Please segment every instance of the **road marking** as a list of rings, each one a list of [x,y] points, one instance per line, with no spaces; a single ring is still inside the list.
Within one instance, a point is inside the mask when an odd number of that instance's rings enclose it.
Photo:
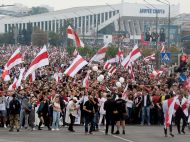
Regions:
[[[119,139],[127,142],[134,142],[134,141],[120,137],[121,136],[112,135],[111,133],[111,136]],[[104,133],[105,132],[101,130],[100,132]]]
[[[0,142],[25,142],[23,141],[18,141],[12,140],[0,139]]]

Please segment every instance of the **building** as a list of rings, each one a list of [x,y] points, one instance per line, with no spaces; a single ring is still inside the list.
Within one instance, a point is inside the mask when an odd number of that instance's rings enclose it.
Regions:
[[[84,7],[77,7],[56,11],[51,12],[37,15],[22,17],[5,17],[0,20],[0,33],[5,33],[11,31],[14,26],[19,32],[23,29],[27,29],[29,23],[34,27],[38,27],[44,31],[48,31],[59,32],[61,27],[67,28],[65,26],[68,19],[72,26],[78,33],[78,34],[84,38],[103,38],[103,35],[112,35],[116,33],[125,33],[129,34],[131,39],[140,39],[142,34],[145,30],[145,25],[156,25],[156,13],[158,13],[158,24],[164,25],[168,24],[168,5],[154,5],[157,9],[151,7],[146,4],[132,3],[122,2],[122,3],[111,5],[88,6]],[[179,14],[179,5],[171,5],[171,20],[173,21],[175,16]]]

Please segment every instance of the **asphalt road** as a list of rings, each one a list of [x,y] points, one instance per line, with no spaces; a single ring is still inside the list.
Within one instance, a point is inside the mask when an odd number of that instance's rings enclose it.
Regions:
[[[0,131],[0,142],[189,142],[190,140],[190,131],[186,129],[186,134],[184,135],[178,135],[176,129],[176,127],[174,127],[174,132],[175,136],[174,138],[167,136],[169,137],[164,137],[163,131],[163,127],[159,126],[126,126],[126,135],[121,135],[123,134],[117,135],[104,135],[103,129],[102,129],[98,132],[94,132],[94,134],[92,135],[85,135],[84,131],[84,127],[80,126],[76,126],[75,128],[76,132],[72,133],[68,132],[66,128],[59,129],[61,130],[59,131],[49,131],[45,128],[41,131],[35,130],[37,131],[24,130],[24,129],[19,132],[8,132],[8,129],[1,128]]]

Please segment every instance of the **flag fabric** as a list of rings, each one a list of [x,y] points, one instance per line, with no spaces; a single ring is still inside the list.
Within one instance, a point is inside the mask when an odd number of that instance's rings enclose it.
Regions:
[[[150,75],[150,77],[154,78],[161,75],[163,72],[164,71],[157,70],[153,70],[153,71]]]
[[[36,78],[35,73],[35,71],[33,71],[29,76],[29,81],[30,83],[34,82]]]
[[[59,73],[55,73],[54,76],[53,76],[56,81],[56,83],[59,83],[60,79],[60,77]]]
[[[109,73],[111,75],[112,75],[117,71],[116,66],[112,66],[109,70],[108,74]]]
[[[73,53],[73,56],[77,56],[78,55],[78,51],[75,49]]]
[[[64,73],[65,74],[71,77],[73,77],[77,74],[79,70],[83,68],[84,66],[88,64],[89,63],[85,60],[79,55],[77,55],[77,56],[69,67],[69,69],[68,67]]]
[[[105,58],[106,53],[108,50],[108,44],[105,45],[105,46],[98,50],[96,54],[92,57],[90,61],[94,61],[99,62]]]
[[[162,106],[163,106],[163,110],[165,119],[165,123],[164,124],[166,128],[168,128],[172,121],[172,117],[174,113],[174,106],[177,99],[177,97],[172,97],[174,98],[171,98],[167,100],[163,101]]]
[[[45,45],[43,48],[33,60],[30,65],[26,73],[24,78],[26,79],[29,75],[37,69],[47,65],[49,65],[48,53]]]
[[[155,54],[153,54],[144,58],[144,61],[148,62],[149,61],[155,60]]]
[[[128,70],[129,68],[129,73],[131,77],[132,80],[135,80],[135,77],[133,68],[131,63],[130,62],[129,66]]]
[[[133,49],[129,54],[122,62],[123,63],[121,63],[123,67],[127,69],[129,65],[130,62],[134,62],[135,61],[141,56],[140,49],[136,44]]]
[[[108,70],[112,67],[111,63],[107,61],[104,65],[103,69],[104,67],[104,70]]]
[[[16,87],[17,89],[20,85],[21,87],[21,82],[24,76],[25,68],[21,68],[23,69],[20,69],[20,74],[18,79],[16,83]]]
[[[160,52],[163,53],[167,52],[165,51],[165,47],[163,43],[162,46],[162,47]]]
[[[5,70],[5,68],[2,73],[2,79],[5,81],[10,81],[11,79],[10,80],[9,70]]]
[[[117,56],[115,57],[110,59],[106,62],[112,63],[116,63],[120,61],[118,57]]]
[[[83,81],[83,87],[85,87],[86,91],[88,91],[89,85],[89,73],[91,72],[87,72],[87,73]]]
[[[8,70],[9,70],[15,66],[23,62],[22,59],[22,54],[20,52],[20,48],[18,48],[13,54],[5,65],[5,69]]]
[[[13,82],[9,87],[8,89],[9,91],[16,90],[16,85],[17,81],[18,81],[16,77],[15,77]]]
[[[124,57],[124,55],[119,46],[118,51],[116,57],[117,59],[118,57],[118,61],[122,61]]]
[[[69,39],[72,39],[75,43],[77,48],[82,47],[84,47],[84,43],[82,42],[77,33],[73,30],[71,26],[70,25],[67,29],[67,34]]]

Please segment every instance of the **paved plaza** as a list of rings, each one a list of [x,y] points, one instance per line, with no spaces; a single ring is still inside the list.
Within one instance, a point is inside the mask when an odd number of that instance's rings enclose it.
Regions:
[[[41,131],[36,131],[24,130],[24,129],[17,133],[16,131],[14,132],[8,132],[8,129],[5,129],[1,128],[0,131],[0,142],[189,142],[190,137],[190,133],[189,130],[186,130],[186,135],[178,135],[175,126],[174,129],[175,138],[169,137],[165,138],[163,134],[163,127],[159,126],[149,126],[151,127],[145,126],[127,126],[126,129],[126,135],[104,135],[103,130],[101,130],[98,132],[94,132],[93,135],[85,135],[84,131],[84,127],[80,126],[76,126],[75,128],[76,132],[74,133],[68,132],[66,128],[59,129],[61,130],[59,131],[49,131],[45,128]]]

